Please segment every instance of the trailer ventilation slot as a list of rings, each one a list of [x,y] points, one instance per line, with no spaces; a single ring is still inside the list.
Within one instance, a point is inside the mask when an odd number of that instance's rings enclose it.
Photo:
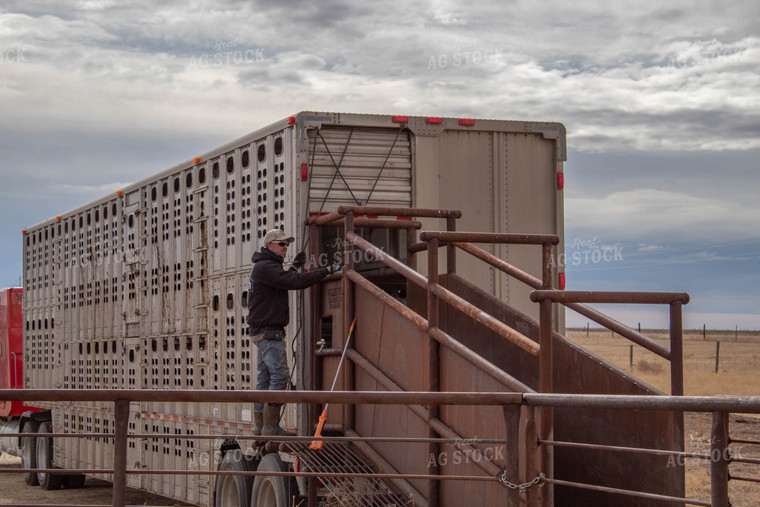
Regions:
[[[371,506],[406,505],[405,500],[391,489],[384,481],[369,476],[378,472],[369,465],[354,451],[352,447],[344,442],[331,442],[327,441],[321,450],[313,450],[309,448],[309,442],[294,442],[286,444],[289,451],[297,455],[301,461],[301,471],[310,472],[325,473],[325,477],[319,480],[320,486],[325,488],[330,492],[327,496],[330,505],[361,506]],[[330,478],[330,474],[347,473],[367,474],[368,477],[354,478]]]

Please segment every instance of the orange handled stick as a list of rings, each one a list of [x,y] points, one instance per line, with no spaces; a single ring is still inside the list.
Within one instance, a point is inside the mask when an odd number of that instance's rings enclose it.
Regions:
[[[323,411],[319,417],[318,425],[315,434],[315,438],[310,445],[310,449],[317,450],[321,450],[324,444],[324,440],[317,440],[317,438],[322,436],[321,433],[323,429],[324,425],[327,420],[327,411],[330,403],[326,403]],[[356,318],[354,318],[348,334],[337,370],[331,387],[330,392],[334,390],[345,356],[348,345],[356,322]]]

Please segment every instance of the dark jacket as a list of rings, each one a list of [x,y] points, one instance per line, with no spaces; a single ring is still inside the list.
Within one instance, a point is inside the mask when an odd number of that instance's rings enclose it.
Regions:
[[[329,272],[329,268],[323,268],[307,273],[298,273],[295,269],[283,270],[283,258],[265,247],[255,253],[252,258],[254,265],[251,272],[249,290],[247,298],[248,308],[247,322],[249,327],[249,335],[261,334],[263,328],[274,329],[284,329],[289,322],[288,290],[295,290],[307,288],[326,277]]]

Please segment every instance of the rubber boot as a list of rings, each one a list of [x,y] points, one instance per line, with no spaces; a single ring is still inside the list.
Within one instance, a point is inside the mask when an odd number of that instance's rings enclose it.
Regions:
[[[279,423],[280,417],[280,407],[267,404],[264,405],[263,420],[263,429],[261,434],[265,436],[296,436],[295,434],[287,431],[280,427]]]
[[[263,412],[253,412],[254,419],[253,434],[256,435],[261,435],[264,423],[263,416]]]

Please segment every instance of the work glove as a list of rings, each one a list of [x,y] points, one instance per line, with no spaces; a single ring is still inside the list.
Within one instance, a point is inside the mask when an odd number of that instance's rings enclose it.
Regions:
[[[343,266],[341,264],[337,263],[328,267],[328,271],[330,275],[331,274],[337,272],[341,270]]]
[[[304,251],[301,251],[296,255],[291,264],[291,266],[297,269],[298,269],[302,268],[305,264],[306,259],[306,255]]]

